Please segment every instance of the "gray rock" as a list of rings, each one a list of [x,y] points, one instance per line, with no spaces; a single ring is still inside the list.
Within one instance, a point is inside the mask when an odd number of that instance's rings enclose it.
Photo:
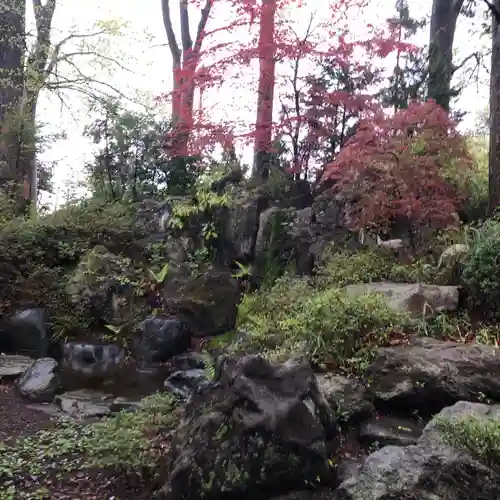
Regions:
[[[213,382],[208,377],[207,371],[204,369],[189,369],[191,370],[177,371],[168,377],[164,384],[165,389],[180,399],[187,399],[191,396],[207,388],[212,386]]]
[[[330,405],[334,409],[340,424],[351,425],[370,418],[373,414],[375,409],[363,384],[355,379],[333,374],[318,374],[316,377],[319,388]]]
[[[228,242],[232,249],[234,259],[244,261],[253,258],[255,245],[259,226],[259,218],[261,213],[268,205],[268,199],[264,196],[253,195],[236,199],[235,203],[231,205],[227,219],[225,231]]]
[[[314,375],[309,365],[292,362],[274,366],[259,356],[247,356],[241,359],[226,358],[222,365],[217,387],[193,397],[186,407],[183,423],[173,435],[171,462],[166,472],[167,482],[158,495],[161,500],[197,500],[235,497],[244,493],[249,497],[256,491],[255,498],[266,489],[315,482],[319,479],[333,479],[328,460],[337,449],[338,428],[333,414],[318,389]]]
[[[500,473],[472,458],[466,450],[459,450],[445,443],[442,437],[438,422],[440,418],[453,418],[474,415],[480,418],[498,418],[500,414],[500,406],[491,407],[481,404],[465,402],[459,402],[453,406],[445,409],[426,426],[416,445],[403,447],[395,446],[387,446],[371,454],[367,459],[357,475],[352,476],[341,484],[335,494],[333,500],[453,500],[489,500],[500,498]]]
[[[500,477],[494,471],[452,448],[443,446],[387,446],[369,455],[357,476],[353,476],[342,483],[336,491],[333,499],[340,500],[437,500],[443,499],[456,500],[491,500],[500,497]]]
[[[134,348],[137,359],[147,362],[164,362],[179,354],[184,353],[190,347],[191,341],[191,333],[184,323],[176,318],[172,318],[159,316],[149,316],[137,325]]]
[[[453,421],[455,419],[474,417],[480,420],[485,419],[492,419],[496,420],[500,419],[500,405],[490,405],[465,401],[459,401],[453,405],[445,408],[436,415],[426,426],[419,440],[421,444],[443,442],[442,435],[438,422],[442,419]]]
[[[370,445],[376,443],[382,446],[387,445],[395,445],[402,446],[416,444],[422,432],[422,427],[411,421],[406,419],[402,419],[394,417],[385,416],[378,418],[374,418],[361,424],[359,432],[359,437],[361,442],[366,445]]]
[[[365,376],[370,391],[379,403],[401,408],[407,411],[419,410],[427,414],[432,414],[458,401],[480,401],[488,398],[494,401],[500,401],[500,356],[495,347],[475,344],[464,344],[437,340],[426,337],[411,336],[408,345],[401,345],[379,349],[377,356],[366,371]]]
[[[11,317],[0,320],[0,351],[9,354],[14,354],[27,355],[35,358],[47,356],[48,346],[47,330],[45,325],[46,317],[46,311],[42,308],[33,308],[18,311]]]
[[[345,289],[348,296],[355,297],[372,293],[378,293],[383,294],[386,298],[387,305],[398,312],[403,312],[418,317],[431,317],[444,312],[452,312],[458,310],[459,294],[458,286],[445,286],[429,285],[421,283],[414,284],[373,282],[373,283],[348,285]]]
[[[125,358],[125,350],[116,344],[96,344],[84,342],[68,342],[63,345],[63,352],[62,367],[67,377],[71,374],[78,376],[89,377],[98,377],[105,378],[112,377],[116,372],[122,368]]]
[[[30,401],[39,403],[46,402],[51,402],[60,386],[60,380],[57,372],[58,368],[58,364],[56,360],[52,358],[41,358],[34,362],[24,373],[18,381],[18,390],[21,396]]]
[[[164,307],[175,317],[184,322],[195,337],[210,336],[226,333],[234,328],[236,321],[241,294],[237,280],[233,278],[230,271],[224,269],[204,268],[196,275],[192,275],[191,270],[186,266],[176,266],[169,270],[164,285]]]
[[[96,391],[82,389],[80,390],[70,391],[56,396],[55,401],[60,407],[62,411],[76,419],[81,420],[92,418],[107,416],[111,413],[111,407],[115,398],[111,395]]]
[[[14,355],[0,354],[0,379],[15,379],[21,376],[24,372],[30,368],[35,361],[34,359],[26,356],[18,355]]]

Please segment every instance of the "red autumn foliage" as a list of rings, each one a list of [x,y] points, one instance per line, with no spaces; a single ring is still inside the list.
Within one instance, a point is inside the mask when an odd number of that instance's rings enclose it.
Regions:
[[[210,12],[206,18],[201,14],[197,35],[191,43],[181,43],[189,49],[177,55],[178,64],[174,64],[175,90],[163,98],[172,98],[177,130],[173,133],[183,139],[174,146],[175,154],[203,154],[216,145],[238,142],[254,142],[256,150],[269,149],[274,143],[274,137],[286,128],[295,133],[297,121],[301,123],[301,141],[306,144],[310,119],[310,109],[300,96],[300,109],[290,120],[290,116],[277,118],[273,114],[273,108],[285,93],[283,83],[289,81],[289,76],[277,70],[275,75],[274,64],[292,63],[298,58],[314,63],[322,59],[329,59],[339,66],[351,67],[361,52],[372,57],[385,57],[388,53],[398,50],[407,50],[407,44],[400,44],[385,28],[379,29],[369,25],[364,36],[356,38],[352,34],[346,18],[355,17],[365,2],[361,0],[330,0],[329,5],[330,19],[319,24],[315,36],[299,45],[291,23],[281,13],[291,7],[300,8],[301,0],[203,0],[188,0],[182,3],[186,20],[188,8],[204,6]],[[241,124],[241,116],[228,119],[226,123],[215,123],[210,112],[193,111],[194,88],[204,94],[227,83],[236,67],[239,74],[245,76],[246,68],[258,60],[259,64],[258,82],[247,82],[256,91],[257,119],[253,123]],[[342,101],[346,101],[348,107],[352,107],[352,96],[338,93],[326,96],[324,101],[331,101],[338,109]],[[292,157],[290,163],[295,169],[303,167],[305,162]],[[249,36],[244,42],[237,38],[242,29],[248,29]],[[299,83],[304,83],[304,75],[298,77]],[[317,129],[313,135],[317,143],[318,135]],[[226,19],[218,15],[223,12]]]
[[[341,151],[333,163],[328,165],[323,180],[335,181],[335,191],[347,197],[354,197],[350,214],[353,230],[365,228],[387,229],[396,218],[405,217],[413,223],[436,229],[444,228],[456,223],[458,209],[460,201],[454,188],[462,175],[466,175],[470,160],[464,139],[457,133],[455,125],[444,110],[433,102],[413,103],[406,109],[389,116],[379,113],[374,118],[363,120],[356,134]]]

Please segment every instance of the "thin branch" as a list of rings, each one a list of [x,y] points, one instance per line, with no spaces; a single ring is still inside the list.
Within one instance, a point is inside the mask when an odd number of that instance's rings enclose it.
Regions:
[[[193,44],[190,33],[188,2],[187,0],[179,0],[180,19],[181,39],[183,53],[185,58],[187,53],[191,50]]]
[[[201,50],[202,42],[206,35],[206,27],[213,3],[214,0],[206,0],[205,6],[202,8],[201,15],[197,30],[195,42],[194,51],[197,55]]]
[[[162,7],[163,21],[167,37],[169,47],[172,55],[174,67],[181,64],[181,52],[178,45],[173,28],[172,22],[170,14],[170,9],[169,0],[162,0]]]

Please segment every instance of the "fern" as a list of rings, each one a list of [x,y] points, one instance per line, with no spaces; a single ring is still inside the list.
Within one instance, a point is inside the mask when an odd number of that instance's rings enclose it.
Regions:
[[[153,270],[149,269],[148,268],[148,273],[151,278],[158,284],[160,284],[164,282],[168,273],[169,267],[169,263],[166,263],[162,268],[158,274],[156,274]]]
[[[209,380],[214,380],[216,376],[216,367],[214,358],[208,353],[203,351],[202,355],[204,367],[204,369],[206,376]]]

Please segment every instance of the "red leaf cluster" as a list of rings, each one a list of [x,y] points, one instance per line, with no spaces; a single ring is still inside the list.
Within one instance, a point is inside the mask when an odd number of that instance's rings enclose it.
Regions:
[[[371,118],[362,121],[356,134],[340,152],[334,162],[328,165],[323,178],[335,182],[335,191],[354,200],[350,206],[353,230],[364,228],[388,229],[395,218],[404,217],[415,224],[436,229],[444,228],[456,223],[458,206],[460,202],[456,187],[460,176],[467,174],[470,160],[464,139],[457,132],[454,124],[444,110],[433,102],[413,103],[406,109],[389,116],[382,112]]]

